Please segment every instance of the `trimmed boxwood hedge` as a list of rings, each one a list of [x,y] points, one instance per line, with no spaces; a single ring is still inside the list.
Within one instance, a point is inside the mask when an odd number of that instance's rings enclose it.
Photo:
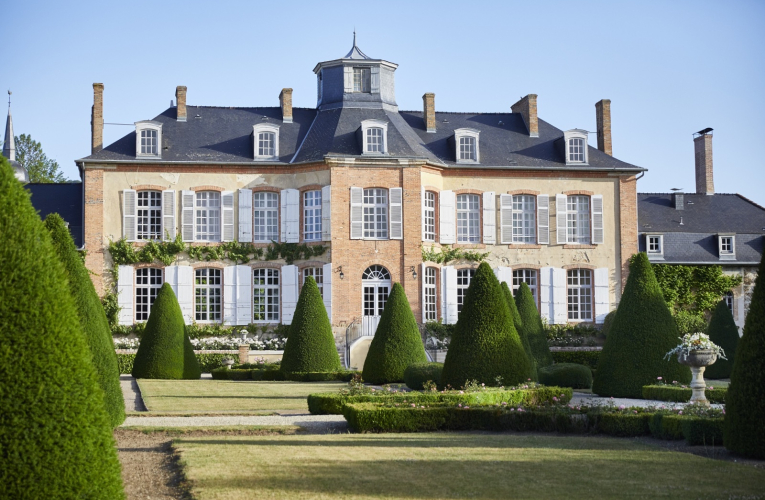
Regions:
[[[649,422],[649,428],[652,435],[658,439],[669,440],[679,440],[683,439],[683,435],[682,422],[683,416],[675,414],[663,412],[658,412],[654,414]]]
[[[356,371],[322,372],[298,372],[284,373],[279,368],[258,369],[246,368],[248,369],[234,368],[217,368],[211,371],[212,379],[223,380],[242,380],[265,381],[285,381],[306,382],[337,381],[348,382],[355,376],[361,373]]]
[[[620,413],[604,413],[597,416],[597,428],[598,432],[612,436],[623,437],[630,437],[641,436],[650,434],[649,424],[653,414],[649,413],[626,414]]]
[[[717,305],[712,315],[707,332],[712,342],[723,348],[727,359],[718,358],[715,363],[705,368],[704,377],[708,379],[725,379],[730,378],[737,347],[739,340],[739,332],[731,312],[726,303],[721,300]]]
[[[544,367],[539,370],[539,379],[541,384],[554,386],[569,387],[576,389],[589,389],[592,385],[592,373],[589,367],[580,364],[570,363],[560,363]]]
[[[671,385],[650,385],[642,387],[642,399],[674,402],[689,402],[692,395],[692,389]],[[708,386],[705,392],[705,396],[710,403],[719,404],[724,404],[726,399],[727,392],[727,388],[720,388],[710,389]]]
[[[229,358],[236,357],[236,352],[232,351],[233,354],[225,354],[211,353],[207,354],[201,353],[195,353],[200,369],[202,373],[209,373],[213,370],[220,367],[224,359]],[[136,354],[117,354],[118,369],[120,374],[131,374]]]
[[[0,302],[0,497],[12,499],[60,499],[67,498],[124,499],[120,464],[104,399],[81,326],[74,300],[68,290],[66,273],[54,250],[51,238],[30,201],[30,194],[15,177],[8,161],[0,155],[0,288],[2,295]]]
[[[552,357],[555,363],[572,363],[581,364],[587,366],[593,371],[597,368],[597,364],[600,356],[601,351],[551,351]]]
[[[424,390],[424,384],[428,381],[433,381],[438,387],[441,383],[441,378],[443,367],[443,363],[431,362],[417,363],[408,366],[404,372],[404,381],[408,388],[415,390]]]
[[[687,444],[692,446],[701,445],[709,446],[710,445],[722,445],[724,442],[724,418],[684,418],[682,421],[682,430]]]
[[[531,351],[536,362],[537,370],[553,363],[553,359],[547,340],[546,332],[542,323],[540,314],[533,296],[530,289],[527,284],[521,283],[516,292],[515,301],[521,319],[524,335],[527,339],[529,343]]]
[[[513,323],[518,334],[530,365],[528,376],[533,381],[538,381],[537,364],[535,359],[525,331],[522,326],[523,324],[513,296],[507,283],[503,281],[500,284],[505,301],[508,306]]]
[[[403,288],[399,283],[394,283],[388,297],[375,334],[370,345],[363,367],[362,377],[367,383],[378,384],[404,382],[404,373],[408,366],[414,363],[427,363],[427,357],[417,323]]]

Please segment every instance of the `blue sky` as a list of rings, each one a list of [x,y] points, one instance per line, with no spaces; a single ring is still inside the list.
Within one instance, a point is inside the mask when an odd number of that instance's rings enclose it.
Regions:
[[[368,55],[397,63],[396,90],[399,109],[422,109],[422,93],[435,92],[438,111],[506,112],[518,98],[529,93],[539,94],[539,117],[561,129],[580,128],[595,131],[595,101],[611,98],[614,156],[650,170],[638,183],[641,192],[666,192],[671,188],[695,189],[692,133],[707,127],[714,128],[715,191],[738,192],[765,206],[765,100],[765,2],[652,1],[424,2],[236,2],[220,1],[42,2],[8,2],[2,7],[4,48],[0,88],[12,90],[15,134],[27,133],[42,143],[47,156],[57,159],[70,179],[77,176],[74,160],[89,154],[92,82],[105,83],[105,122],[129,123],[154,117],[168,107],[176,85],[188,85],[188,104],[226,106],[277,106],[280,88],[293,87],[295,106],[315,107],[315,82],[312,70],[317,62],[341,57],[350,49],[354,26],[358,34],[358,44]],[[106,126],[104,141],[108,144],[130,131],[130,127]]]

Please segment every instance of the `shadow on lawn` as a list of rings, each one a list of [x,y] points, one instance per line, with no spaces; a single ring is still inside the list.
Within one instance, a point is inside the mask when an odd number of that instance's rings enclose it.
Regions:
[[[155,398],[170,399],[246,399],[250,400],[267,399],[275,399],[279,400],[284,399],[294,399],[305,400],[306,396],[237,396],[215,395],[206,396],[198,395],[183,396],[179,395],[150,395],[145,398],[150,400]]]

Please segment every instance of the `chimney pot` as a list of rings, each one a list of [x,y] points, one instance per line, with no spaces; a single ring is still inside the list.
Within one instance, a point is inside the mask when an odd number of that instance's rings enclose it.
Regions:
[[[187,109],[186,102],[187,86],[177,86],[176,91],[176,97],[177,105],[176,109],[177,113],[177,122],[187,122]]]
[[[510,107],[513,113],[520,113],[522,116],[529,132],[529,137],[539,137],[538,130],[537,105],[537,94],[528,94]]]
[[[293,88],[283,88],[279,96],[282,113],[282,119],[283,123],[293,123],[293,115],[292,98]]]
[[[713,166],[712,133],[712,128],[707,128],[695,134],[694,140],[695,160],[696,186],[696,192],[700,194],[714,195]]]
[[[610,108],[611,101],[607,99],[603,99],[595,104],[596,110],[597,138],[598,149],[612,157],[611,115]]]
[[[426,128],[427,133],[436,133],[436,124],[435,107],[434,103],[435,95],[434,93],[426,93],[422,96],[423,100],[423,118]]]
[[[103,130],[104,126],[103,113],[103,99],[104,83],[93,83],[94,97],[91,116],[91,135],[92,139],[91,154],[101,151],[103,148]]]

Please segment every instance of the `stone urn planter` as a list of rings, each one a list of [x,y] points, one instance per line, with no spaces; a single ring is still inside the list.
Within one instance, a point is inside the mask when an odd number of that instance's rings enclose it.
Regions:
[[[678,362],[691,367],[692,375],[692,380],[690,386],[692,389],[691,403],[699,404],[709,406],[709,402],[705,396],[705,390],[706,386],[703,376],[706,367],[711,365],[717,360],[718,356],[714,350],[708,349],[703,350],[697,350],[691,351],[687,354],[683,353],[678,354]]]
[[[222,366],[226,368],[227,369],[231,369],[231,368],[235,363],[235,361],[234,360],[230,358],[227,358],[222,361]]]

